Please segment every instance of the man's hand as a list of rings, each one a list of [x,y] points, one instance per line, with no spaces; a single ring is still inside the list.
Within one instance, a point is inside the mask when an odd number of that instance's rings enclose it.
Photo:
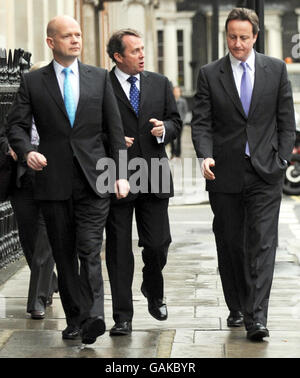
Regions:
[[[160,121],[154,118],[150,119],[149,122],[153,124],[153,129],[151,130],[151,134],[156,137],[162,137],[164,133],[165,129],[163,121]]]
[[[215,176],[213,172],[212,172],[210,168],[215,166],[215,162],[214,159],[210,158],[207,158],[203,160],[201,167],[202,173],[205,179],[210,180],[215,180]]]
[[[125,135],[125,140],[127,148],[129,148],[133,145],[134,141],[134,138],[130,137],[126,137]]]
[[[36,171],[42,171],[43,169],[43,168],[47,166],[47,160],[44,155],[34,151],[32,151],[27,154],[27,165],[32,169]]]
[[[15,161],[19,160],[18,159],[18,158],[15,152],[14,151],[10,146],[9,148],[9,154],[13,159]]]
[[[116,181],[115,186],[115,192],[117,199],[119,199],[126,198],[128,194],[130,189],[129,182],[125,179],[120,179]]]

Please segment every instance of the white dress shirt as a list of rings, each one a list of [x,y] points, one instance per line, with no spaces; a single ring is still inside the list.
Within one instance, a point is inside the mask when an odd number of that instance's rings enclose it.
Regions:
[[[75,103],[76,108],[77,108],[79,100],[80,92],[80,85],[79,74],[78,61],[77,59],[69,66],[71,69],[70,75],[69,77],[72,89],[73,96]],[[53,64],[54,68],[58,82],[61,93],[63,98],[64,98],[64,86],[65,74],[61,71],[63,71],[65,67],[61,65],[57,62],[54,59]]]
[[[116,76],[120,83],[120,84],[128,99],[130,102],[130,91],[131,85],[128,81],[127,79],[131,76],[133,76],[137,78],[135,85],[140,92],[140,74],[132,75],[127,74],[122,71],[116,66],[114,72]],[[158,143],[162,143],[164,142],[165,134],[165,129],[162,137],[156,137]]]
[[[131,84],[127,80],[131,75],[130,75],[127,74],[122,71],[116,66],[115,69],[115,74],[119,81],[121,86],[125,93],[129,101],[130,101],[130,92]],[[135,84],[138,90],[140,91],[140,74],[135,74],[137,75],[132,75],[133,76],[137,79]]]
[[[40,141],[39,135],[37,131],[34,118],[32,118],[32,122],[31,135],[31,144],[35,146],[38,146]]]

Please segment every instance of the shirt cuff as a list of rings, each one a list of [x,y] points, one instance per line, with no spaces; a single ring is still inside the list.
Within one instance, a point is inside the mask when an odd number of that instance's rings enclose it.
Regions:
[[[162,136],[160,137],[156,137],[158,144],[164,143],[166,131],[164,127],[164,131]]]

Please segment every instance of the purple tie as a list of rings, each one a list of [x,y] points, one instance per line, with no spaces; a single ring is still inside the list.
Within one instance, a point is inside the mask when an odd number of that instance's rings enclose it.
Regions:
[[[247,68],[247,63],[241,61],[241,65],[243,69],[243,73],[241,81],[240,93],[240,97],[243,107],[245,113],[248,117],[251,101],[253,88],[252,87],[251,80],[249,72]],[[249,156],[250,156],[249,145],[247,140],[245,153]]]

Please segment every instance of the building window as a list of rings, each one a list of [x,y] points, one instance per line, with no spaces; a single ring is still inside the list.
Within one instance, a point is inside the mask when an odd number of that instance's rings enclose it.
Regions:
[[[177,30],[177,45],[178,65],[178,85],[182,87],[183,86],[185,85],[184,68],[184,34],[183,30]]]
[[[158,71],[160,74],[164,74],[164,35],[162,30],[160,30],[157,32],[158,50]]]

